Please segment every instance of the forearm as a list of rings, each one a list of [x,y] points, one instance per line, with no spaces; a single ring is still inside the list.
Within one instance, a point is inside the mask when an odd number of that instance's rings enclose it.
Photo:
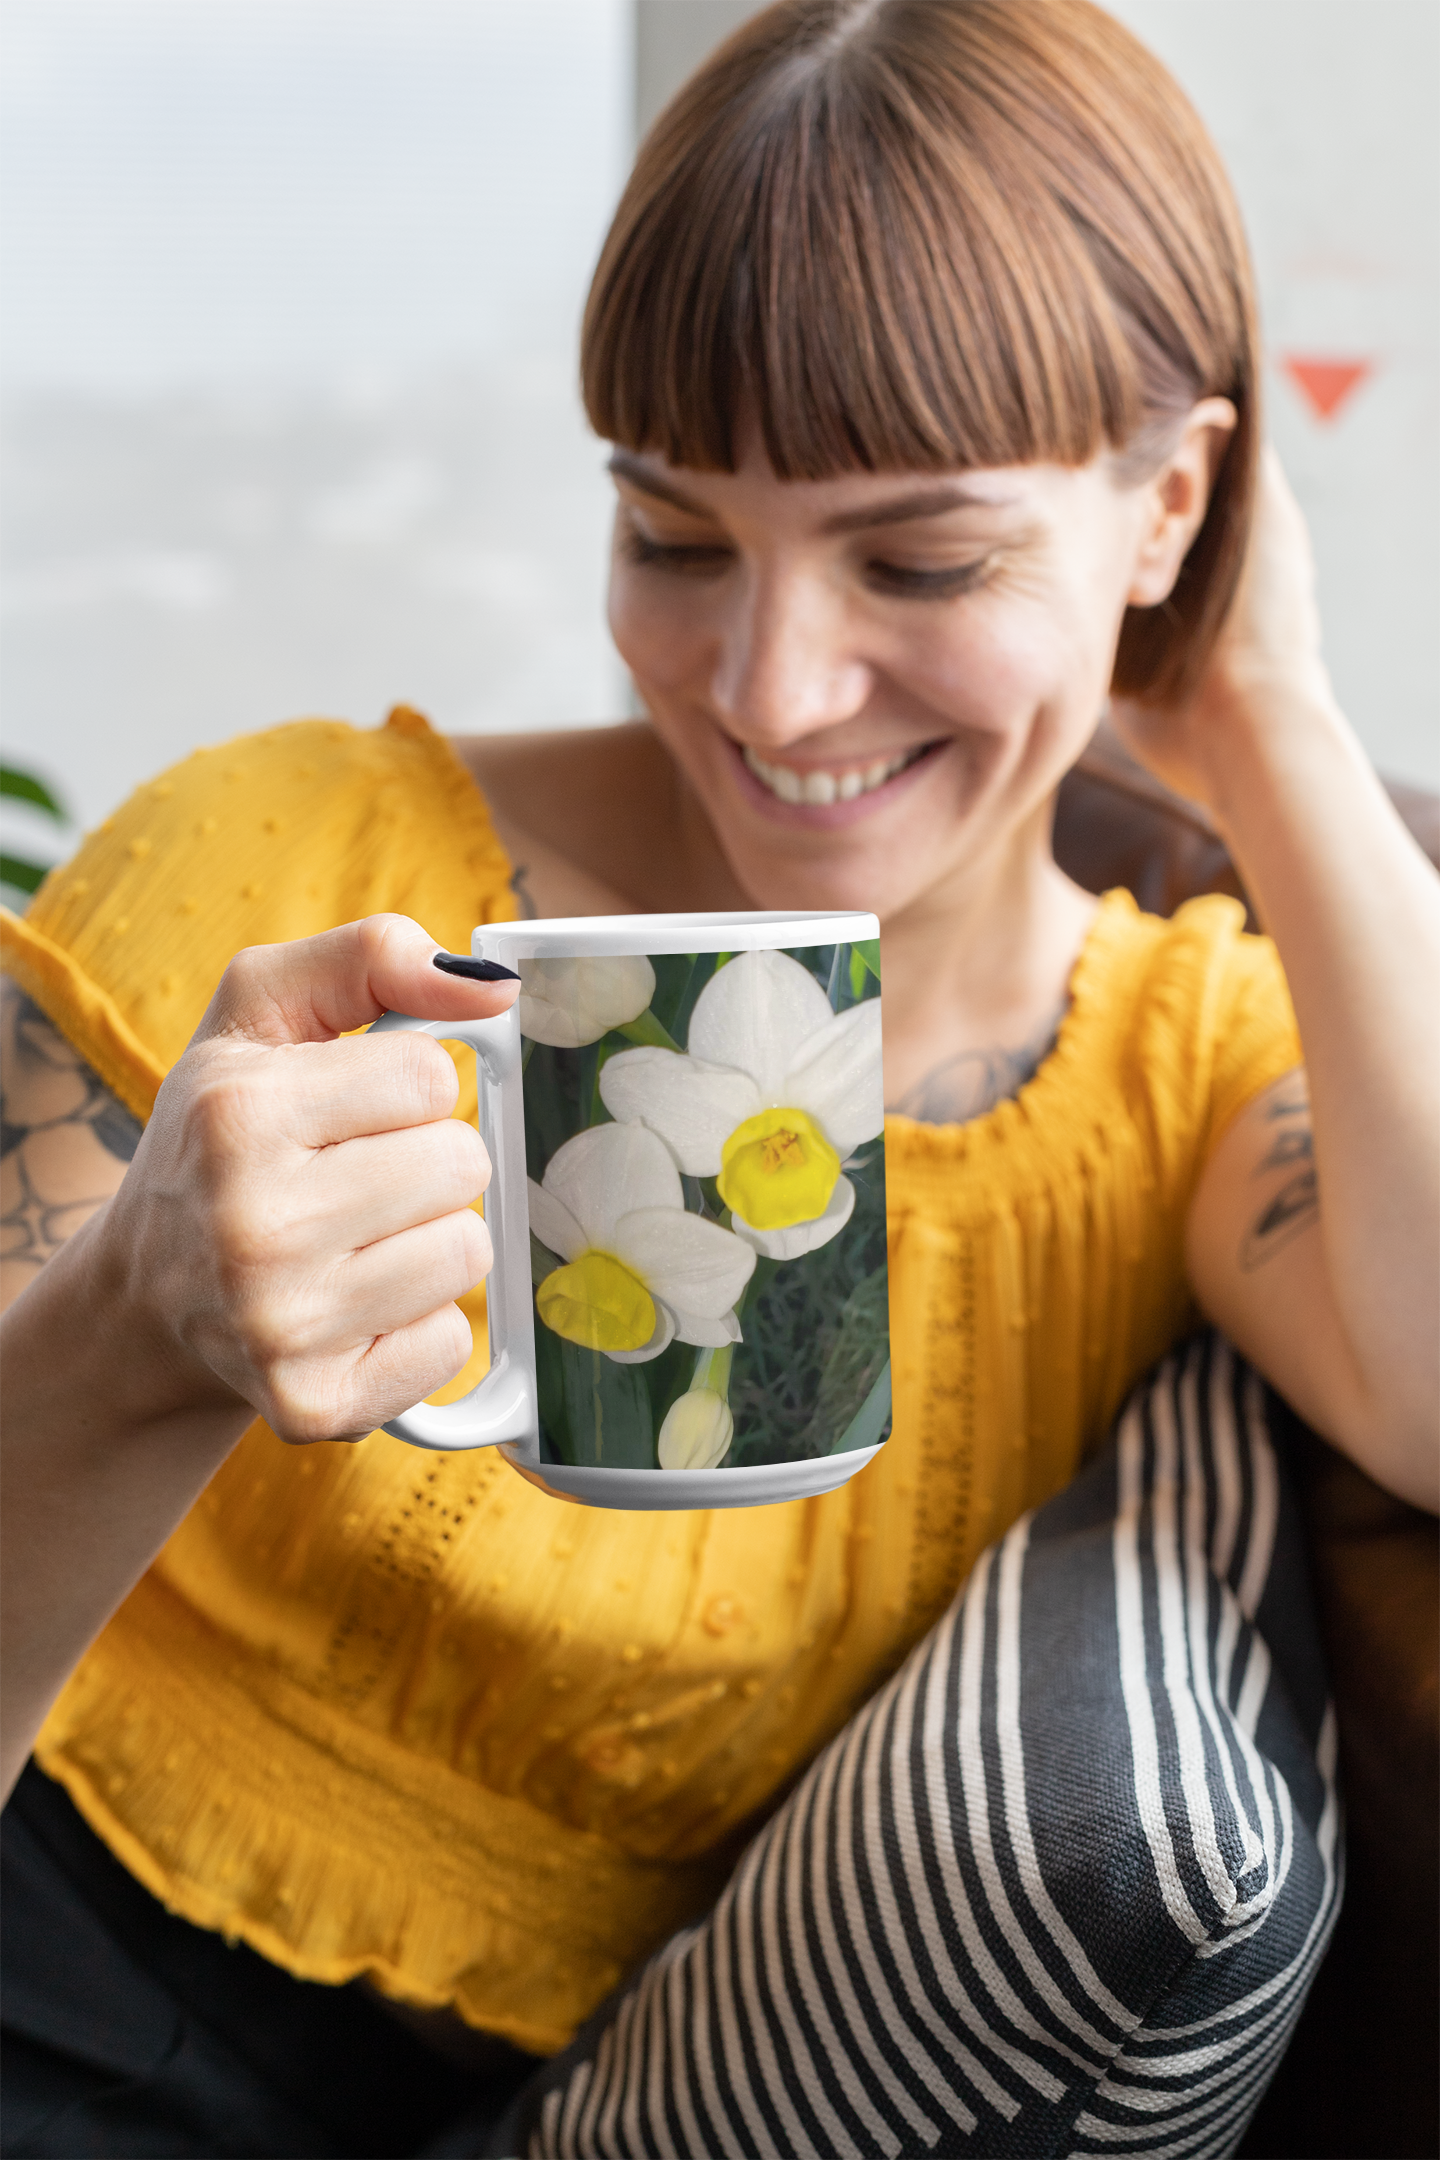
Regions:
[[[1389,1455],[1432,1483],[1437,1415],[1434,1317],[1440,1297],[1440,1127],[1436,1096],[1440,1057],[1440,881],[1400,821],[1349,728],[1320,685],[1268,693],[1262,723],[1239,707],[1216,743],[1212,802],[1264,925],[1276,941],[1293,997],[1309,1074],[1323,1249],[1333,1299],[1380,1442]]]
[[[255,1414],[246,1403],[198,1382],[183,1360],[116,1293],[104,1251],[102,1210],[53,1257],[0,1323],[4,1368],[3,1469],[3,1606],[5,1685],[0,1714],[0,1792],[9,1793],[51,1703],[81,1656],[187,1511]]]
[[[0,1764],[9,1786],[59,1686],[257,1413],[287,1442],[358,1440],[451,1378],[470,1350],[470,1331],[455,1302],[489,1267],[488,1235],[472,1208],[490,1173],[479,1134],[455,1120],[456,1071],[440,1047],[412,1034],[357,1040],[351,1032],[392,1010],[445,1020],[491,1017],[513,1003],[519,983],[474,984],[434,970],[435,941],[406,918],[379,916],[292,945],[250,949],[232,961],[191,1044],[165,1081],[125,1176],[68,1241],[48,1255],[3,1319],[6,1669]],[[72,1164],[84,1158],[64,1111],[90,1103],[90,1086],[61,1045],[62,1100],[34,1102],[33,1133],[59,1132]],[[43,1015],[30,1047],[57,1063]]]

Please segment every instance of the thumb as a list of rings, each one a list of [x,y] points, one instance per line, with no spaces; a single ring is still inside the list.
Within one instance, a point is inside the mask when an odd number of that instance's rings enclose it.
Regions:
[[[413,919],[395,914],[378,914],[313,937],[287,943],[247,948],[232,959],[196,1032],[195,1041],[235,1034],[266,1045],[324,1041],[374,1022],[384,1011],[397,1010],[423,1019],[459,1021],[493,1017],[513,1005],[520,988],[518,980],[483,983],[439,972],[432,961],[443,949]]]

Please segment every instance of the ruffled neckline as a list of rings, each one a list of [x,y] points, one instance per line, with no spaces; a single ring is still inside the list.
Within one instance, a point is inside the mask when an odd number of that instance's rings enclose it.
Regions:
[[[1113,1027],[1113,1007],[1108,994],[1118,965],[1131,945],[1142,914],[1132,894],[1122,887],[1102,895],[1070,973],[1067,1003],[1053,1043],[1034,1072],[1016,1092],[970,1120],[933,1124],[890,1111],[885,1120],[886,1145],[892,1160],[951,1159],[1004,1142],[1019,1122],[1030,1125],[1047,1122],[1055,1112],[1069,1121],[1098,1069],[1093,1047],[1096,1029]]]

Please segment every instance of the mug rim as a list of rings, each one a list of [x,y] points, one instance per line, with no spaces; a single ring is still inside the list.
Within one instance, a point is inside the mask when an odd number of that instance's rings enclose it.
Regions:
[[[817,910],[608,915],[534,919],[478,926],[472,931],[471,954],[493,960],[670,954],[697,951],[750,951],[869,941],[881,935],[877,916],[866,912]]]

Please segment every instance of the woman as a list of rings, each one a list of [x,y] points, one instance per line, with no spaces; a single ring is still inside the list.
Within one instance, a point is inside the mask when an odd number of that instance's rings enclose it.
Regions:
[[[1438,893],[1337,710],[1319,656],[1302,527],[1278,474],[1260,469],[1253,321],[1242,235],[1213,147],[1164,71],[1085,0],[783,0],[722,48],[655,125],[605,246],[585,323],[585,394],[618,488],[611,622],[651,720],[590,736],[456,745],[480,791],[412,714],[373,736],[307,723],[187,764],[139,795],[48,886],[13,943],[23,1138],[41,1266],[7,1318],[8,1595],[26,1618],[6,1697],[9,1776],[36,1737],[39,1762],[148,1893],[304,1980],[350,1980],[541,2052],[556,2047],[627,1967],[714,1894],[745,1830],[944,1608],[981,1548],[1073,1474],[1135,1377],[1202,1308],[1314,1426],[1398,1494],[1434,1507],[1432,1014],[1413,992],[1440,954]],[[510,993],[436,975],[431,953],[520,905],[539,912],[863,905],[884,919],[896,1434],[864,1481],[803,1507],[709,1518],[566,1517],[488,1458],[418,1458],[371,1429],[451,1376],[469,1344],[457,1300],[489,1260],[472,1203],[487,1170],[444,1055],[420,1039],[340,1040],[389,1005],[440,1017],[497,1011]],[[1071,886],[1048,852],[1052,798],[1107,697],[1135,753],[1217,818],[1276,946],[1242,937],[1233,905],[1205,901],[1166,926]],[[43,1210],[63,1157],[70,1214]],[[279,1445],[372,1436],[355,1452]]]

